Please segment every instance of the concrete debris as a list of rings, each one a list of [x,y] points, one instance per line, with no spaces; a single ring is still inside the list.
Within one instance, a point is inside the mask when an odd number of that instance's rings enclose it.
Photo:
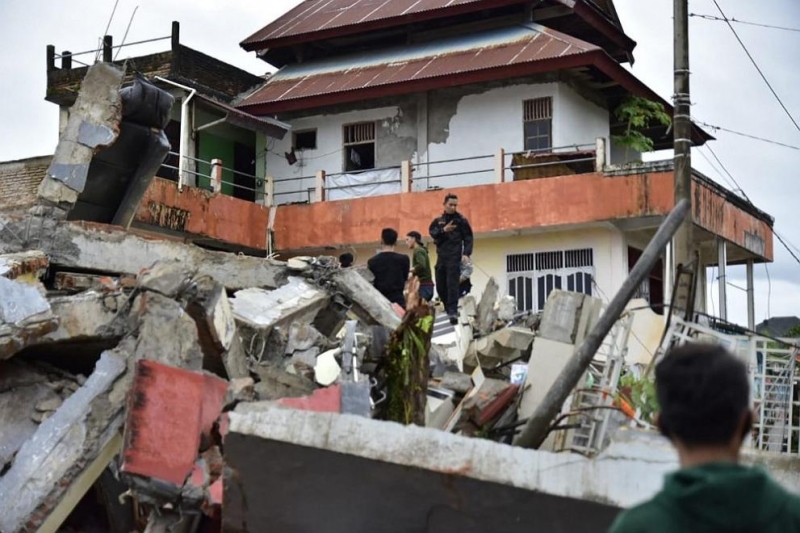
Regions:
[[[341,349],[334,349],[326,352],[317,357],[314,367],[314,373],[316,381],[321,385],[326,386],[333,384],[339,376],[341,372],[341,368],[336,359],[336,355],[341,354]]]
[[[53,314],[49,303],[42,293],[42,287],[38,284],[28,284],[0,276],[0,360],[10,357],[22,348],[35,342],[46,334],[56,329],[57,321]]]
[[[36,530],[45,522],[66,492],[80,476],[84,470],[111,442],[122,424],[121,404],[115,405],[110,396],[115,381],[126,369],[125,360],[112,353],[106,351],[98,361],[95,370],[83,386],[65,400],[61,407],[38,427],[33,436],[26,441],[19,450],[10,469],[0,479],[0,530],[7,532]]]
[[[8,254],[0,256],[0,276],[25,282],[36,281],[42,276],[49,265],[49,259],[43,252],[36,250],[32,250],[13,254]]]

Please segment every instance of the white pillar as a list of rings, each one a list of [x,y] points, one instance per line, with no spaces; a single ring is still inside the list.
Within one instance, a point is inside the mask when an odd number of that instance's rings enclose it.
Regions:
[[[746,261],[747,293],[747,305],[748,329],[755,330],[755,316],[754,293],[754,277],[753,273],[754,269],[754,259],[750,259]]]
[[[495,179],[495,183],[503,183],[505,180],[505,152],[503,148],[498,148],[495,154],[494,171]]]
[[[727,320],[727,309],[726,288],[727,284],[726,277],[727,252],[726,243],[722,238],[718,238],[717,242],[718,246],[718,269],[719,273],[718,277],[719,299],[719,317],[724,320]]]

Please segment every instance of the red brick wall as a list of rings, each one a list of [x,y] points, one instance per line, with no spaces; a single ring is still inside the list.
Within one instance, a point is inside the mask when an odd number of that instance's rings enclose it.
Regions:
[[[35,201],[38,187],[45,175],[53,156],[37,157],[6,162],[0,162],[0,210],[18,209],[32,205]]]

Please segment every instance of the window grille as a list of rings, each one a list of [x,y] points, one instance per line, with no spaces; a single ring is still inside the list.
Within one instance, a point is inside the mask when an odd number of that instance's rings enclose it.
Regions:
[[[524,101],[524,121],[547,120],[552,119],[552,97],[544,97]]]
[[[362,144],[365,143],[375,142],[375,122],[364,122],[344,126],[344,145]]]
[[[542,309],[550,293],[555,289],[562,289],[592,295],[594,273],[593,248],[517,254],[511,254],[506,257],[508,293],[516,299],[518,311],[536,311]]]

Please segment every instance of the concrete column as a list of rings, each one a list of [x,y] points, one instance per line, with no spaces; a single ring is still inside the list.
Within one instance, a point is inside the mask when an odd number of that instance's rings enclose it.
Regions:
[[[221,159],[212,159],[211,164],[210,179],[212,188],[214,193],[220,193],[222,188],[222,169],[223,163]]]
[[[103,62],[110,63],[113,59],[113,37],[110,35],[105,35],[103,38],[103,43],[102,52]]]
[[[505,180],[505,152],[502,147],[497,149],[495,153],[494,164],[494,169],[495,183],[503,183]]]
[[[599,173],[603,171],[606,165],[606,139],[602,137],[598,137],[596,140],[596,147],[595,172]]]
[[[315,178],[315,196],[313,200],[313,203],[321,202],[325,201],[325,183],[326,173],[323,169],[317,172]]]
[[[275,205],[274,198],[274,187],[275,185],[273,176],[267,176],[265,179],[265,192],[264,205],[271,207]]]
[[[401,163],[401,192],[404,193],[411,192],[412,182],[412,169],[411,162],[407,160],[403,160]]]
[[[61,66],[62,70],[70,70],[72,63],[72,55],[70,51],[63,51],[61,55]]]
[[[747,293],[747,307],[748,329],[755,330],[755,317],[754,294],[754,262],[752,258],[746,261]]]
[[[718,266],[719,274],[718,278],[719,292],[719,315],[722,320],[727,320],[726,279],[727,249],[726,242],[719,237],[717,242],[718,248]]]

